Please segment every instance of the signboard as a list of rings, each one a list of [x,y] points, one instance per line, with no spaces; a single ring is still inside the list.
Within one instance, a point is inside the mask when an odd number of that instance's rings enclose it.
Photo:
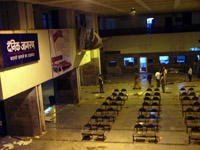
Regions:
[[[0,48],[2,53],[1,53],[3,60],[1,60],[1,66],[4,67],[16,66],[17,65],[30,62],[39,60],[39,52],[38,43],[37,34],[0,34]]]
[[[70,37],[69,30],[67,29],[61,29],[57,30],[55,29],[51,29],[50,31],[49,29],[50,40],[51,54],[52,64],[53,76],[54,78],[59,76],[71,70],[72,70],[71,54],[70,41]]]

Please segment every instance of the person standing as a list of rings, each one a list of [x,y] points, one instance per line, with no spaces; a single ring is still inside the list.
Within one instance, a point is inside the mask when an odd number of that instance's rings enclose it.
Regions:
[[[162,92],[165,93],[165,81],[164,74],[161,74],[160,81],[162,89]]]
[[[160,87],[160,82],[161,70],[160,70],[156,72],[155,75],[157,86],[158,87]]]
[[[141,89],[141,87],[139,83],[139,74],[136,72],[135,71],[134,78],[134,85],[133,89],[137,89],[138,86],[138,89]]]
[[[192,67],[190,67],[188,71],[189,82],[190,81],[192,81]]]
[[[163,68],[163,74],[165,85],[167,85],[167,70],[164,66]]]
[[[150,89],[151,87],[152,74],[150,73],[149,72],[147,78],[149,85]]]
[[[101,73],[99,76],[99,81],[100,89],[100,93],[104,93],[103,84],[104,84],[103,79]]]

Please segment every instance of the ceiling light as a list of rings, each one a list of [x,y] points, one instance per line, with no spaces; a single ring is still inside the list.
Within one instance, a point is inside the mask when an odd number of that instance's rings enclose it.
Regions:
[[[130,12],[134,14],[135,12],[136,14],[136,11],[134,7],[132,7],[130,11]]]

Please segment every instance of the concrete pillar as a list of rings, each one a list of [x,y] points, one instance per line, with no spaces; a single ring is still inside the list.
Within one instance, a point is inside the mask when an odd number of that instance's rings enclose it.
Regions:
[[[74,104],[80,103],[79,102],[81,98],[80,95],[80,75],[78,67],[77,69],[73,69],[73,70],[55,79],[54,80],[55,91],[56,103]]]
[[[75,11],[70,9],[60,9],[59,12],[59,20],[60,28],[75,28]]]
[[[6,99],[4,103],[5,103],[6,120],[7,122],[8,134],[12,136],[34,136],[41,135],[46,130],[45,127],[43,104],[42,101],[43,101],[42,96],[41,85],[39,85],[10,98]]]
[[[0,126],[0,136],[2,135],[4,135],[2,136],[7,135],[7,130],[6,117],[5,112],[4,101],[2,100],[0,100],[0,123],[1,121]]]
[[[2,15],[3,29],[6,30],[21,30],[34,29],[34,22],[33,13],[32,4],[23,3],[21,2],[17,2],[11,1],[13,2],[4,2],[0,4],[4,6],[2,11]]]
[[[96,50],[91,50],[90,52],[91,58],[91,62],[90,62],[86,64],[81,67],[81,81],[82,85],[94,85],[98,84],[98,76],[101,72],[101,68],[100,55],[100,49],[94,49]],[[98,33],[98,19],[96,14],[92,14],[92,27],[94,31]]]
[[[36,21],[35,24],[36,22],[36,29],[44,29],[43,15],[43,13],[40,9],[36,9],[34,13],[35,13],[36,19],[35,17]]]

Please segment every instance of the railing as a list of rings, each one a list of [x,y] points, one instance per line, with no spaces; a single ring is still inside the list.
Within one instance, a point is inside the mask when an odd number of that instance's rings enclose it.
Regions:
[[[163,27],[151,28],[153,29],[149,30],[146,28],[136,28],[122,29],[106,30],[100,30],[99,33],[100,37],[116,36],[125,35],[131,35],[148,34],[153,34],[164,33],[168,33],[185,32],[191,32],[200,31],[200,25],[182,25],[180,26]]]

